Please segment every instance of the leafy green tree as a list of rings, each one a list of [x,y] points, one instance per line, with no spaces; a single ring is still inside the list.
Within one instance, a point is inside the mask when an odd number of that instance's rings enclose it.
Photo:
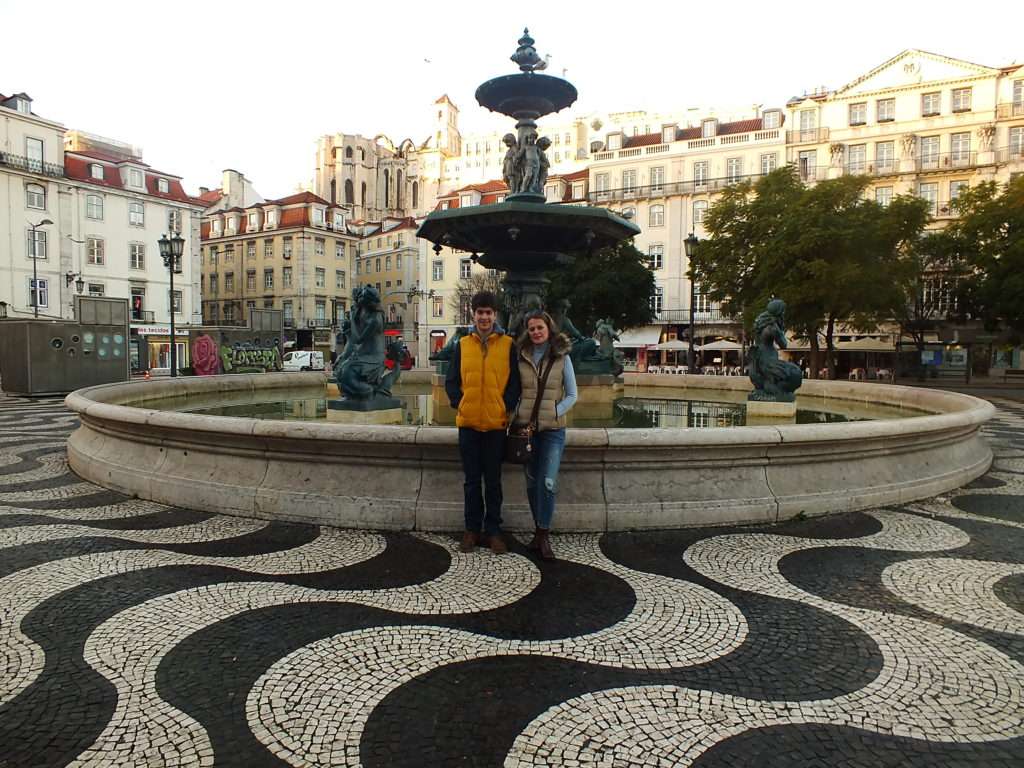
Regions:
[[[934,252],[941,253],[956,268],[954,274],[960,278],[959,298],[964,312],[983,319],[988,329],[1002,328],[1009,331],[1011,343],[1019,343],[1024,335],[1024,176],[1018,176],[1003,187],[989,181],[962,193],[956,202],[960,217],[942,232],[934,236],[929,244]]]
[[[575,325],[585,333],[593,329],[598,318],[609,318],[617,328],[633,327],[651,322],[655,318],[649,302],[655,288],[655,281],[644,254],[628,242],[612,248],[599,249],[588,255],[578,256],[573,263],[546,273],[550,283],[546,299],[547,306],[552,306],[560,299],[568,299],[572,306],[569,314]]]
[[[698,281],[713,300],[721,301],[725,310],[744,315],[747,325],[772,296],[786,301],[789,327],[810,340],[812,373],[820,368],[819,330],[823,328],[828,367],[834,372],[834,333],[837,322],[847,322],[866,328],[893,317],[906,298],[914,264],[906,258],[927,222],[926,203],[915,198],[898,198],[887,208],[863,197],[869,181],[866,177],[843,177],[806,187],[791,167],[778,170],[758,180],[731,187],[709,211],[704,223],[710,237],[700,245],[692,266]]]

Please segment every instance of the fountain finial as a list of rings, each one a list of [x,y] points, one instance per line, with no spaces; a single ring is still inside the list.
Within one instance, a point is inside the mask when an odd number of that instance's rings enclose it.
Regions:
[[[529,34],[528,28],[524,28],[524,32],[522,37],[518,41],[519,46],[514,54],[510,57],[512,61],[519,65],[520,70],[524,72],[532,72],[536,70],[545,68],[546,64],[537,53],[534,47],[534,40]]]

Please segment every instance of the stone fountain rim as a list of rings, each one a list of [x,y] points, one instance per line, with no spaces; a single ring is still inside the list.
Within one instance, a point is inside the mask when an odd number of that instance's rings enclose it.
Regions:
[[[453,531],[462,529],[462,472],[454,427],[368,426],[277,421],[161,411],[146,406],[153,401],[193,393],[325,392],[326,377],[318,372],[181,378],[107,385],[78,390],[66,398],[67,407],[80,416],[80,426],[68,439],[68,465],[83,479],[124,494],[174,506],[243,517],[367,529]],[[942,413],[888,421],[701,429],[570,429],[561,470],[557,528],[562,531],[605,531],[677,528],[697,525],[771,523],[797,515],[847,511],[911,502],[959,487],[988,471],[993,455],[979,428],[995,411],[990,403],[957,393],[851,382],[806,382],[805,394],[875,402],[887,400]],[[505,479],[505,530],[529,530],[532,526],[521,473],[509,466]],[[679,387],[679,378],[641,373],[638,384]],[[686,384],[723,389],[723,377],[691,377]]]

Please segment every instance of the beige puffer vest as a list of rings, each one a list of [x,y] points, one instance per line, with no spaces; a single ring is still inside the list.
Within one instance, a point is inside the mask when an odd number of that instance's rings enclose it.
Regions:
[[[564,357],[568,347],[557,337],[552,342],[548,353],[540,362],[540,366],[547,367],[552,349],[555,354],[555,360],[546,382],[538,414],[538,430],[542,431],[565,428],[567,419],[556,415],[556,405],[563,397]],[[532,413],[537,395],[541,371],[533,362],[531,344],[520,345],[518,361],[522,392],[514,423],[521,426],[528,423]]]

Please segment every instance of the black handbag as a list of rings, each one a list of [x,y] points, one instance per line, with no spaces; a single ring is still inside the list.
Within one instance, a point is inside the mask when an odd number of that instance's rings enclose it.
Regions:
[[[536,430],[540,406],[548,376],[554,364],[554,358],[550,357],[547,365],[543,370],[539,382],[537,396],[533,408],[529,423],[521,426],[511,426],[506,436],[505,441],[504,461],[508,463],[521,464],[526,464],[531,461],[533,453],[532,435]]]

